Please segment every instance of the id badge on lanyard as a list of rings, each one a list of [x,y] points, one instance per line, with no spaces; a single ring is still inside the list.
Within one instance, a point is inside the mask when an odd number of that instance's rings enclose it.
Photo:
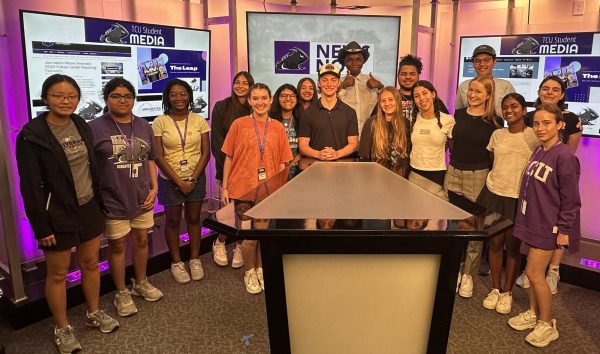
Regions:
[[[186,172],[190,170],[190,166],[187,159],[185,157],[185,148],[187,136],[188,128],[189,115],[188,115],[185,120],[185,129],[183,135],[175,118],[171,117],[172,118],[180,138],[182,149],[182,160],[179,161],[180,167],[181,172]]]
[[[262,142],[258,131],[258,127],[256,122],[256,118],[252,115],[255,131],[258,143],[259,152],[260,160],[259,168],[257,169],[258,181],[263,181],[267,179],[266,169],[263,164],[263,158],[266,147],[266,142],[268,129],[269,117],[265,123],[264,135],[262,141]]]
[[[259,167],[257,171],[258,173],[258,180],[261,181],[266,180],[267,177],[266,170],[264,167]]]
[[[187,159],[182,159],[180,162],[180,169],[183,173],[184,172],[188,171],[190,167]]]

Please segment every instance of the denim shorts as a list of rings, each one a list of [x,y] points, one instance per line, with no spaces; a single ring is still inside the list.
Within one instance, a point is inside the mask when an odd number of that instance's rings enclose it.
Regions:
[[[196,182],[195,188],[191,193],[184,195],[171,180],[165,179],[158,175],[158,203],[164,206],[174,206],[183,204],[186,202],[203,202],[206,192],[206,177],[203,173]]]

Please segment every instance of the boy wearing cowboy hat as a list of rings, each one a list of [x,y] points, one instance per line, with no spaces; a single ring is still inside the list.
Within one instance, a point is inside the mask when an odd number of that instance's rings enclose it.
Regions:
[[[373,77],[371,73],[367,75],[360,72],[364,64],[368,59],[370,55],[368,50],[368,46],[361,47],[357,42],[353,41],[343,47],[338,54],[338,62],[343,63],[348,71],[346,77],[343,79],[338,96],[342,101],[350,106],[356,111],[358,120],[358,128],[360,133],[366,120],[370,117],[372,112],[378,101],[378,91],[384,87],[382,83]]]

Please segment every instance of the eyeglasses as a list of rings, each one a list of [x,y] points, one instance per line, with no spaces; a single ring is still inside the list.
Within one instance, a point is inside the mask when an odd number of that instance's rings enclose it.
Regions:
[[[474,59],[473,62],[476,66],[477,65],[484,63],[487,64],[491,62],[494,59],[492,58],[485,58],[481,59]]]
[[[63,101],[66,99],[67,101],[71,102],[76,101],[79,99],[79,95],[70,95],[56,94],[48,93],[48,96],[51,97],[56,100]]]
[[[171,93],[170,92],[169,97],[174,99],[177,98],[187,98],[189,97],[187,92],[183,92],[181,93]]]
[[[297,95],[295,94],[280,94],[280,96],[279,97],[283,99],[296,99]]]
[[[111,94],[110,93],[109,98],[116,101],[120,101],[123,99],[128,102],[130,102],[134,100],[135,98],[135,96],[130,94],[123,95],[119,94]]]

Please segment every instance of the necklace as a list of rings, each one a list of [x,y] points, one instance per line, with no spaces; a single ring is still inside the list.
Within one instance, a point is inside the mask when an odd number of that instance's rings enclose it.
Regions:
[[[412,99],[410,99],[403,94],[401,90],[399,90],[399,92],[403,101],[412,101]]]

